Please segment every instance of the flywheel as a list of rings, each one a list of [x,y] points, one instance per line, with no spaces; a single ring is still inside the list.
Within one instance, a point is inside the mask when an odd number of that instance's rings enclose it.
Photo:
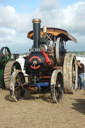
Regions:
[[[65,53],[64,42],[63,41],[59,36],[55,42],[55,52],[56,60],[58,65],[62,65],[63,63]]]
[[[11,60],[11,53],[8,47],[2,47],[0,51],[0,61],[1,67],[3,65],[4,67],[6,63]]]

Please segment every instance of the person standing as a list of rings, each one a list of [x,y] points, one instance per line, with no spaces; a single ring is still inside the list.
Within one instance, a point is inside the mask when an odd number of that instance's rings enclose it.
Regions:
[[[78,60],[77,62],[78,66],[78,88],[80,89],[84,89],[84,64],[80,62],[82,61]]]

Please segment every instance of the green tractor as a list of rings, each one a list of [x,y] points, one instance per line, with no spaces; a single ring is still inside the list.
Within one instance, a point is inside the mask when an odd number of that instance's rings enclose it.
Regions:
[[[21,66],[20,66],[19,62],[15,61],[15,59],[12,59],[15,58],[15,56],[12,58],[11,53],[9,48],[7,47],[2,47],[0,51],[0,88],[6,89],[4,88],[9,89],[9,84],[10,86],[9,82],[10,84],[10,79],[11,75],[13,72],[14,71],[17,69],[21,70]]]

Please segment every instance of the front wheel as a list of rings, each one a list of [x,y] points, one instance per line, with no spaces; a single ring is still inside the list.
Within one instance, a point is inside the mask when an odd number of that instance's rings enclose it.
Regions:
[[[54,70],[52,74],[51,81],[51,98],[54,103],[60,102],[58,101],[62,98],[63,92],[63,80],[62,71],[60,70]]]
[[[12,100],[17,101],[18,101],[23,98],[23,97],[25,93],[25,89],[24,91],[23,84],[25,83],[25,79],[23,73],[22,74],[21,70],[17,70],[14,72],[13,73],[11,77],[10,86],[10,95],[12,99]]]

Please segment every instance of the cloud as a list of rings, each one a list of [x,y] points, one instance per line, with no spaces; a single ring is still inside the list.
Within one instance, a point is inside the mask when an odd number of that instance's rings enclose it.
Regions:
[[[16,31],[12,29],[1,27],[0,30],[0,43],[5,43],[5,45],[8,41],[10,43],[16,34]]]
[[[21,49],[23,49],[25,48],[23,46],[27,45],[28,43],[28,47],[30,47],[30,43],[29,45],[28,42],[27,36],[27,32],[33,27],[31,27],[32,25],[29,19],[30,19],[30,15],[28,14],[20,14],[15,11],[15,8],[14,8],[10,6],[5,6],[7,7],[1,6],[0,7],[0,48],[4,46],[7,46],[11,48],[14,53],[14,46],[16,50],[15,49],[15,53],[18,52],[19,52],[24,51],[24,50]],[[22,51],[18,50],[19,48]],[[18,48],[17,47],[18,45]]]
[[[6,7],[0,6],[0,26],[8,27],[14,29],[19,32],[27,31],[26,30],[29,25],[29,23],[30,15],[28,14],[21,14],[17,13],[13,7],[9,6]]]
[[[62,23],[62,26],[65,26],[72,32],[75,32],[81,34],[85,34],[85,29],[83,29],[85,26],[85,14],[84,16],[85,8],[85,2],[79,2],[75,4],[67,7],[67,8],[62,10],[62,15],[64,18],[64,25]]]
[[[75,50],[76,48],[80,50],[84,49],[82,47],[82,46],[85,47],[84,43],[85,35],[85,13],[84,15],[85,9],[85,1],[81,2],[78,2],[74,4],[61,8],[59,8],[59,6],[57,2],[57,0],[43,0],[40,4],[38,8],[34,9],[31,13],[27,13],[25,14],[23,13],[21,14],[16,11],[14,7],[10,6],[0,6],[0,44],[7,44],[7,45],[13,49],[14,52],[13,45],[14,45],[16,52],[19,52],[17,48],[15,46],[19,46],[20,45],[21,51],[25,51],[25,53],[27,48],[27,50],[31,47],[32,43],[33,42],[27,39],[27,35],[28,31],[32,30],[32,19],[37,18],[41,18],[42,22],[41,21],[41,26],[45,26],[45,25],[49,27],[54,27],[64,29],[66,30],[75,37],[76,37],[79,43],[78,45],[72,44],[71,45],[67,44],[69,49],[70,49],[69,45],[70,46],[74,47]],[[2,46],[4,45],[0,45]],[[24,48],[25,46],[26,48]],[[29,42],[31,43],[28,43]]]
[[[78,2],[74,4],[70,5],[65,8],[58,8],[60,7],[55,4],[56,6],[55,8],[47,9],[49,11],[44,11],[46,7],[44,3],[43,5],[42,12],[41,9],[41,4],[40,6],[36,12],[34,13],[38,12],[37,15],[38,13],[39,17],[41,17],[42,21],[42,25],[45,25],[49,27],[49,26],[59,28],[64,29],[66,30],[76,38],[77,38],[78,42],[78,44],[74,44],[73,42],[67,43],[67,48],[70,50],[84,50],[85,45],[84,41],[85,37],[85,13],[84,15],[85,9],[85,1],[81,2]],[[72,49],[71,47],[72,45]]]
[[[49,11],[55,9],[57,6],[57,0],[48,0],[50,1],[46,0],[43,0],[40,5],[41,12],[42,11]]]
[[[79,2],[72,5],[70,5],[65,8],[60,8],[62,9],[56,7],[56,8],[49,9],[49,11],[47,12],[39,12],[42,14],[42,18],[48,22],[46,24],[53,26],[59,27],[61,28],[65,28],[72,32],[73,33],[77,33],[77,32],[81,34],[81,33],[84,34],[85,34],[85,29],[82,28],[85,28],[85,13],[84,15],[85,9],[85,2]],[[45,8],[45,6],[43,6],[43,11]],[[45,15],[45,19],[43,18]],[[41,10],[41,5],[40,8]]]
[[[41,18],[42,20],[42,25],[52,26],[53,27],[57,27],[68,30],[69,31],[72,33],[79,33],[84,35],[85,33],[85,29],[83,29],[85,26],[85,13],[84,15],[85,9],[85,2],[83,1],[84,2],[79,2],[68,6],[65,8],[59,8],[59,5],[57,4],[57,0],[53,0],[49,1],[48,0],[44,0],[40,5],[39,8],[38,8],[32,13],[32,17],[34,17]]]

